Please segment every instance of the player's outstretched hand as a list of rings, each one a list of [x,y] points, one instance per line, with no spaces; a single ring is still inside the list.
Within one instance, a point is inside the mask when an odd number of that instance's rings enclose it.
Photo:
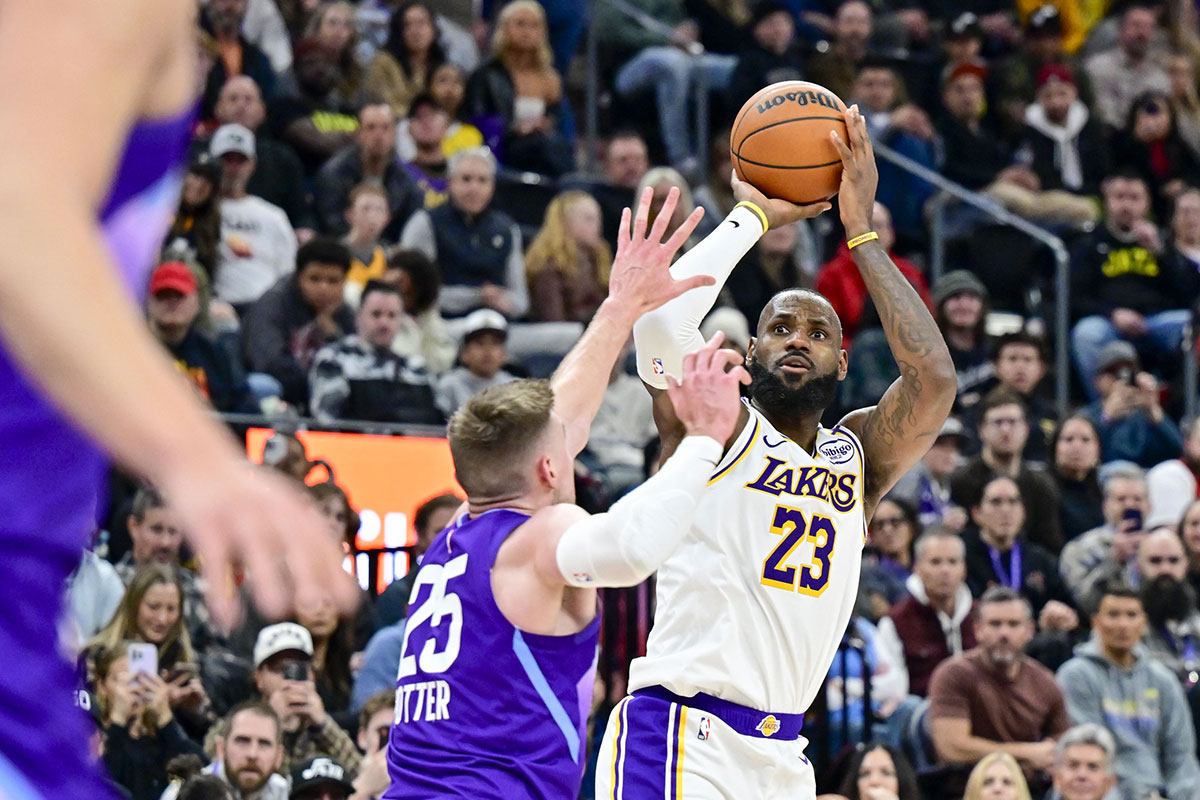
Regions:
[[[856,104],[851,106],[844,112],[849,142],[845,142],[835,131],[830,131],[830,136],[842,159],[843,171],[838,194],[840,213],[847,238],[852,238],[871,230],[871,220],[878,182],[878,174],[873,148],[866,127],[865,121]]]
[[[750,375],[742,365],[743,359],[737,352],[721,347],[725,335],[718,331],[701,350],[683,356],[683,376],[678,383],[671,375],[667,375],[668,393],[676,414],[689,435],[708,436],[723,444],[732,436],[741,410],[739,386],[751,382]]]
[[[314,503],[300,487],[267,469],[225,455],[206,464],[177,469],[162,478],[160,487],[178,515],[182,527],[201,563],[209,608],[218,624],[229,630],[238,620],[241,614],[232,575],[235,567],[244,569],[256,604],[268,618],[280,618],[299,605],[315,606],[325,598],[332,599],[341,614],[352,613],[360,599],[358,588],[341,566],[345,555],[329,535]]]
[[[630,229],[630,208],[624,208],[618,235],[618,244],[609,282],[609,298],[624,304],[639,317],[691,289],[716,283],[711,276],[702,275],[680,280],[673,279],[669,269],[676,254],[694,230],[704,213],[702,208],[697,207],[664,243],[663,238],[678,202],[679,188],[672,187],[648,234],[647,229],[653,189],[649,187],[643,191]]]
[[[731,175],[731,185],[735,199],[739,202],[748,201],[759,207],[765,214],[769,227],[774,228],[801,220],[815,217],[832,207],[831,203],[824,201],[806,205],[797,205],[781,199],[767,197],[750,183],[740,180],[735,171]]]

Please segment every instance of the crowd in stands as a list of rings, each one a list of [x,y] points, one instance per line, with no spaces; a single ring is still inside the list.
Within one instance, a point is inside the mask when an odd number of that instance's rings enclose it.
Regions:
[[[1200,295],[1200,27],[1192,0],[594,0],[208,0],[200,5],[201,103],[178,209],[147,287],[146,324],[212,409],[314,426],[399,424],[434,433],[477,390],[522,376],[547,377],[605,298],[621,210],[651,186],[657,211],[671,186],[681,188],[676,223],[699,205],[707,215],[690,247],[731,210],[729,124],[747,97],[775,80],[815,80],[861,108],[874,140],[1062,238],[1070,253],[1070,298],[1056,296],[1051,254],[971,205],[944,201],[929,183],[882,157],[874,230],[936,317],[958,369],[956,408],[920,464],[878,505],[871,527],[857,610],[806,731],[823,793],[852,800],[1200,798],[1200,424],[1183,415],[1191,387],[1181,348]],[[170,507],[154,490],[114,477],[110,510],[68,584],[63,643],[78,659],[83,688],[77,702],[96,719],[96,753],[122,791],[134,798],[376,798],[387,784],[384,758],[407,601],[419,556],[457,508],[458,497],[436,496],[417,511],[413,570],[347,620],[315,607],[277,624],[249,614],[237,631],[217,630]],[[734,271],[704,329],[745,353],[765,300],[783,287],[815,287],[840,315],[851,369],[827,420],[876,401],[899,373],[834,214],[767,232]],[[599,511],[658,466],[650,397],[623,361],[614,370],[589,445],[577,464],[580,501]],[[624,691],[624,671],[652,622],[652,585],[607,593],[597,729]],[[1070,410],[1053,402],[1054,343],[1046,334],[1058,302],[1069,308]],[[335,539],[351,550],[360,519],[340,487],[312,486]],[[303,482],[313,465],[296,437],[280,433],[268,442],[263,463]],[[943,274],[931,274],[931,221],[937,207],[948,243]],[[583,135],[588,77],[598,81],[599,142]],[[158,657],[151,671],[130,655],[129,643],[151,644]],[[697,93],[707,96],[710,130],[696,131]],[[597,62],[585,58],[584,36],[595,36]]]

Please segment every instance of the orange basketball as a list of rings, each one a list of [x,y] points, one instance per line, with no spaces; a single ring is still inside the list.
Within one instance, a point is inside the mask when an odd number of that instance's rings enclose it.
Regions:
[[[800,204],[809,204],[829,199],[837,193],[843,168],[839,153],[830,139],[829,131],[836,131],[846,142],[847,132],[844,120],[845,105],[833,92],[815,83],[800,81],[784,81],[765,87],[749,99],[738,114],[732,128],[730,146],[734,168],[739,178],[748,182],[768,196]]]

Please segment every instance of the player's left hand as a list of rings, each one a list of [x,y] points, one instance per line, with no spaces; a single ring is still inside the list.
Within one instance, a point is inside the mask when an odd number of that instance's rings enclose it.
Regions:
[[[872,214],[878,182],[878,173],[872,146],[864,118],[855,103],[844,112],[849,142],[844,141],[836,132],[830,132],[830,136],[841,157],[843,164],[843,172],[838,194],[841,217],[847,238],[852,238],[871,231]]]

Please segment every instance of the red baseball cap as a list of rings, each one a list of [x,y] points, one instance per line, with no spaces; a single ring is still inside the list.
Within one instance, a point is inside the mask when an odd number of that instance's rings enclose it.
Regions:
[[[1048,63],[1040,68],[1036,76],[1036,88],[1040,89],[1052,80],[1056,80],[1073,85],[1075,85],[1075,80],[1070,70],[1066,65],[1059,63]]]
[[[198,285],[195,275],[188,266],[180,262],[167,262],[162,264],[153,272],[149,284],[149,294],[154,295],[165,290],[177,291],[187,296],[197,293]]]

